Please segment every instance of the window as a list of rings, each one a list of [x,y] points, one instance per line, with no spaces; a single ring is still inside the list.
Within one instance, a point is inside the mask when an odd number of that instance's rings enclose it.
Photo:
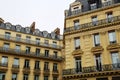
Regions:
[[[53,66],[53,71],[56,71],[54,72],[58,71],[57,68],[57,63],[54,63]]]
[[[80,28],[79,20],[75,20],[74,22],[74,26],[75,30],[76,30]]]
[[[25,60],[24,64],[24,68],[29,68],[29,60]]]
[[[5,37],[6,39],[10,39],[10,37],[11,33],[9,32],[5,32]]]
[[[50,62],[45,62],[44,64],[44,68],[45,72],[47,70],[50,70],[48,69],[49,63]]]
[[[9,43],[4,43],[3,49],[7,51],[9,48]]]
[[[12,80],[17,80],[17,74],[12,74]]]
[[[100,46],[100,38],[99,34],[94,34],[94,45],[96,46]]]
[[[26,36],[26,42],[29,43],[30,43],[31,36],[30,38],[30,36]]]
[[[40,39],[38,38],[36,38],[36,44],[39,45],[40,43]]]
[[[75,60],[76,67],[76,71],[77,73],[82,72],[82,66],[81,61],[81,57],[76,57]]]
[[[40,49],[36,48],[36,56],[40,56]]]
[[[115,43],[116,43],[116,36],[115,31],[110,31],[108,32],[109,36],[109,40],[110,44]]]
[[[44,76],[44,80],[48,80],[48,76]]]
[[[45,50],[45,57],[48,57],[49,55],[49,50]]]
[[[8,57],[6,56],[2,56],[2,61],[1,61],[3,66],[8,64]]]
[[[45,40],[45,42],[44,42],[47,47],[49,43],[49,40]]]
[[[30,47],[26,47],[26,54],[30,54],[30,50],[31,48]]]
[[[5,73],[0,72],[0,80],[5,80]]]
[[[16,40],[19,41],[21,40],[21,35],[20,34],[16,34]]]
[[[113,52],[111,53],[112,63],[115,64],[119,63],[119,61],[120,61],[118,52]]]
[[[40,61],[35,61],[35,69],[40,69],[39,66]]]
[[[53,41],[53,47],[57,48],[55,47],[57,47],[57,42],[55,41]]]
[[[39,80],[39,75],[34,75],[34,80]]]
[[[97,4],[96,3],[92,3],[91,5],[90,3],[91,10],[92,10],[97,8]]]
[[[14,58],[14,60],[13,67],[17,67],[18,69],[19,65],[19,58]]]
[[[53,80],[58,80],[57,77],[53,77]]]
[[[101,56],[100,54],[96,54],[95,57],[96,69],[97,71],[101,71],[102,69]]]
[[[112,12],[109,12],[105,15],[107,15],[107,22],[112,22],[113,21],[112,16],[113,18]]]
[[[57,58],[58,54],[58,52],[56,51],[54,51],[54,58]]]
[[[20,52],[20,45],[16,45],[15,51],[18,52]]]
[[[24,74],[23,80],[30,80],[28,78],[28,74]]]
[[[97,24],[97,16],[93,16],[92,19],[92,23],[95,27]]]
[[[78,49],[80,49],[80,38],[78,37],[76,38],[74,38],[74,43],[76,51]]]

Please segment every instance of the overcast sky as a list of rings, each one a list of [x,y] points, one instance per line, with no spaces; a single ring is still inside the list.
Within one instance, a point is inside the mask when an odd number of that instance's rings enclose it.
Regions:
[[[61,33],[62,35],[64,24],[64,11],[65,9],[69,9],[69,4],[75,1],[76,0],[0,0],[0,17],[4,19],[6,21],[4,22],[9,22],[15,25],[18,24],[22,25],[23,27],[30,26],[33,21],[37,22],[36,23],[36,28],[40,29],[40,31],[47,30],[49,32],[53,31],[56,27],[59,27],[61,29]]]

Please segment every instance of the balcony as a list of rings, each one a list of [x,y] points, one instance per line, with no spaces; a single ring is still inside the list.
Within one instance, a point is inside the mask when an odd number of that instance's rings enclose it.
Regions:
[[[50,69],[44,69],[44,70],[43,74],[46,75],[50,75]]]
[[[53,76],[59,76],[59,74],[58,70],[53,70],[52,73]]]
[[[11,71],[14,73],[18,73],[19,71],[19,65],[14,65],[13,63]]]
[[[74,75],[81,77],[79,78],[90,77],[98,76],[105,75],[103,76],[108,75],[112,75],[112,74],[116,75],[120,73],[118,73],[120,70],[120,63],[115,63],[117,64],[109,64],[103,65],[99,68],[95,67],[97,66],[83,67],[81,72],[77,72],[76,69],[69,69],[63,70],[63,76],[64,78],[67,77],[68,74],[70,78],[70,75],[73,76],[76,76]]]
[[[79,25],[79,27],[76,31],[76,29],[73,25],[73,27],[65,28],[64,30],[64,34],[75,32],[74,33],[77,31],[81,31],[81,32],[89,30],[97,29],[98,28],[102,28],[106,26],[109,26],[120,23],[120,14],[119,16],[115,16],[111,18],[104,19],[96,21],[98,23],[95,25],[94,26],[93,22],[91,22]]]
[[[3,35],[0,35],[0,39],[5,40],[18,42],[22,43],[31,44],[32,45],[45,47],[49,48],[58,49],[58,50],[62,49],[62,47],[58,45],[50,44],[46,45],[45,43],[39,42],[39,43],[35,41],[23,39],[19,38],[19,39],[15,37]]]
[[[96,46],[92,48],[91,51],[92,52],[95,54],[98,53],[103,53],[101,52],[105,49],[101,46]]]
[[[24,66],[23,71],[24,74],[30,74],[30,67],[29,66],[27,67]]]
[[[22,50],[18,50],[9,48],[0,47],[0,51],[1,53],[5,53],[11,55],[15,55],[22,56],[26,57],[24,56],[29,57],[41,59],[44,59],[56,61],[62,61],[63,59],[63,58],[59,56],[55,57],[54,55],[50,55],[46,57],[43,53],[41,53],[38,55],[35,54],[35,52],[30,52],[26,54],[26,51]]]
[[[40,68],[35,68],[33,72],[34,72],[35,75],[40,75]]]
[[[6,72],[8,69],[8,63],[0,63],[0,72]]]
[[[113,43],[107,46],[107,50],[112,51],[119,51],[120,47],[120,45],[117,43]]]
[[[93,4],[90,6],[88,6],[92,8],[90,9],[85,10],[83,9],[81,10],[79,9],[75,11],[67,10],[67,13],[65,17],[67,18],[73,16],[87,12],[94,11],[95,10],[104,8],[110,6],[120,3],[120,1],[118,0],[119,1],[115,0],[117,1],[110,0],[112,1],[105,1],[104,3],[97,5],[99,4]],[[98,6],[98,7],[97,8],[97,6]]]

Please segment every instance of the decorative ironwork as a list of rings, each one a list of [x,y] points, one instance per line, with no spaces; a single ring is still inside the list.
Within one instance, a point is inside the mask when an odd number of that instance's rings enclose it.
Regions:
[[[30,67],[24,67],[23,69],[23,73],[29,74],[30,72]]]
[[[59,74],[58,70],[53,70],[52,75],[55,76],[59,76]]]
[[[40,75],[40,68],[36,68],[38,69],[34,69],[34,74],[39,75]]]
[[[19,71],[19,65],[12,65],[12,70],[10,70],[14,73],[18,73]]]
[[[14,55],[24,56],[38,58],[45,59],[57,61],[62,61],[63,59],[63,58],[59,56],[55,57],[54,55],[50,55],[46,56],[42,53],[41,53],[38,55],[35,54],[35,52],[30,52],[27,54],[26,55],[26,51],[22,50],[19,50],[8,48],[7,49],[3,47],[0,47],[0,52],[9,54]]]
[[[35,41],[31,40],[27,41],[29,40],[19,38],[18,40],[17,37],[14,37],[10,36],[6,38],[6,35],[0,35],[0,38],[5,40],[9,40],[17,42],[22,42],[23,43],[30,44],[38,46],[48,47],[57,49],[61,49],[62,47],[58,45],[50,44],[46,45],[45,43],[39,42],[39,43]]]
[[[0,63],[0,72],[6,72],[8,69],[8,63]]]
[[[44,69],[44,75],[50,75],[50,69]]]
[[[93,22],[91,22],[79,25],[79,29],[76,30],[80,30],[84,29],[84,30],[88,28],[90,29],[91,28],[95,28],[107,25],[111,25],[111,23],[116,23],[120,21],[120,14],[119,16],[115,16],[111,18],[111,21],[107,21],[109,20],[107,19],[98,20],[96,25],[93,24]],[[76,31],[75,27],[73,26],[74,27],[65,28],[64,30],[65,34],[67,32]]]
[[[79,74],[90,73],[94,72],[98,72],[111,71],[120,70],[120,63],[115,63],[117,64],[110,64],[102,65],[101,69],[102,67],[102,70],[97,70],[97,67],[96,66],[84,67],[82,68],[82,72],[77,72],[76,69],[69,69],[63,70],[63,75],[68,75]]]

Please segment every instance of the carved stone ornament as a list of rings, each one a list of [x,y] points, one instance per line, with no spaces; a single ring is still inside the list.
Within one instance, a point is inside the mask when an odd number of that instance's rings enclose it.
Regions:
[[[107,50],[112,51],[119,51],[120,45],[116,43],[115,44],[111,44],[107,46]]]
[[[81,56],[83,53],[84,52],[80,49],[76,49],[78,50],[74,50],[72,53],[72,55],[77,56]]]
[[[91,52],[95,53],[93,54],[99,53],[103,53],[101,52],[105,49],[101,46],[95,46],[97,47],[93,47],[91,50]]]

